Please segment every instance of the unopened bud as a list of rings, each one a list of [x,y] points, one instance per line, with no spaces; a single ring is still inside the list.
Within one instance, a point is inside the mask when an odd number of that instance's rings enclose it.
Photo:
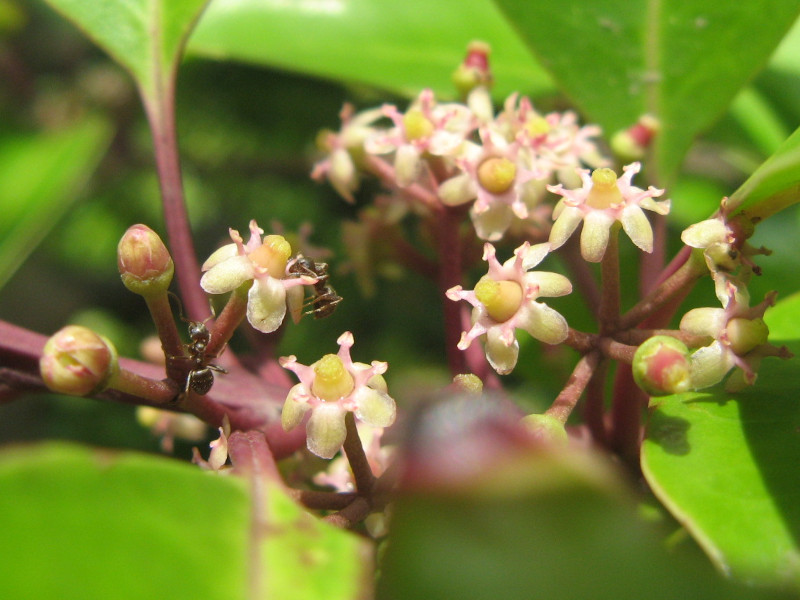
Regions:
[[[636,124],[629,128],[618,132],[611,138],[611,146],[612,150],[620,159],[624,163],[640,160],[644,157],[646,151],[651,144],[654,137],[660,130],[660,124],[658,120],[651,115],[643,115]]]
[[[468,374],[459,374],[453,377],[453,386],[456,390],[471,394],[481,394],[483,391],[483,383],[479,377],[470,373]]]
[[[453,82],[459,92],[465,97],[475,88],[479,86],[489,87],[492,85],[493,79],[489,65],[489,56],[491,52],[491,48],[487,43],[479,41],[473,41],[468,45],[466,58],[452,75]]]
[[[769,330],[763,319],[759,318],[753,319],[737,318],[733,318],[728,323],[726,330],[731,349],[739,356],[743,356],[758,347],[766,344],[768,340]]]
[[[172,280],[174,269],[174,265],[168,250],[158,235],[150,228],[140,223],[129,228],[120,240],[118,247],[118,267],[124,285],[131,291],[137,294],[145,296],[166,292]]]
[[[81,396],[99,392],[106,388],[119,370],[116,350],[108,340],[89,329],[81,326],[67,326],[56,333],[46,342],[40,362],[40,371],[44,382],[51,391]]]
[[[638,386],[651,396],[659,396],[673,394],[688,391],[691,387],[689,351],[684,343],[670,336],[653,336],[640,345],[634,356],[632,367],[634,379]]]
[[[536,440],[550,444],[563,444],[567,442],[568,438],[564,425],[560,420],[553,416],[546,414],[531,414],[522,419],[522,423]]]

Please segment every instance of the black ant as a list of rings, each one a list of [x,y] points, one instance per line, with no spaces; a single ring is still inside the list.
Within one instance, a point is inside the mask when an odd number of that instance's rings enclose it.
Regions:
[[[328,282],[329,276],[327,263],[317,262],[298,253],[293,262],[289,267],[288,272],[296,276],[308,276],[317,278],[317,282],[313,284],[313,296],[302,306],[306,308],[311,307],[305,314],[313,314],[315,319],[323,318],[331,315],[337,306],[343,299]]]
[[[192,366],[187,375],[183,395],[188,394],[190,390],[199,395],[206,395],[214,384],[214,371],[227,374],[227,370],[220,366],[208,362],[212,357],[206,355],[206,350],[211,338],[211,334],[204,322],[192,321],[185,318],[180,300],[170,292],[179,302],[180,316],[181,320],[187,323],[190,342],[184,346],[189,356],[178,357],[189,360]]]

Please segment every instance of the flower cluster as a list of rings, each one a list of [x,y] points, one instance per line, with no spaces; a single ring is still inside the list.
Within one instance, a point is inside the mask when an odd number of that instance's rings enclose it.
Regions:
[[[447,291],[447,297],[453,301],[465,300],[473,306],[471,330],[463,333],[458,346],[461,351],[467,349],[476,338],[486,336],[486,356],[492,367],[500,374],[506,374],[512,371],[518,360],[519,346],[515,333],[516,329],[523,329],[536,339],[549,344],[558,344],[566,339],[568,332],[567,322],[562,315],[545,304],[536,300],[541,297],[557,297],[571,293],[572,286],[569,280],[561,274],[529,270],[541,263],[549,250],[548,243],[532,246],[527,242],[515,250],[514,257],[502,264],[497,260],[494,246],[485,243],[483,259],[489,263],[488,273],[476,285],[474,290],[464,291],[461,286],[456,286]]]
[[[355,115],[350,107],[344,108],[340,133],[326,132],[322,146],[327,156],[314,167],[312,176],[317,179],[326,177],[344,198],[351,202],[360,182],[360,171],[372,172],[404,199],[420,200],[423,204],[458,205],[472,203],[470,214],[478,236],[491,242],[500,239],[515,219],[524,221],[535,218],[531,210],[545,197],[547,184],[555,180],[573,183],[575,168],[582,165],[599,166],[605,164],[593,139],[601,132],[596,126],[579,127],[574,112],[539,114],[528,98],[509,97],[500,113],[493,117],[487,89],[479,86],[470,93],[466,103],[439,103],[431,90],[424,90],[404,113],[391,104]],[[381,115],[392,124],[388,128],[380,124]]]
[[[752,261],[750,257],[759,254],[771,254],[766,248],[756,248],[750,245],[747,240],[754,232],[754,225],[745,216],[729,217],[728,198],[723,198],[718,215],[690,226],[682,232],[681,239],[686,245],[696,249],[702,249],[704,258],[715,284],[716,294],[720,302],[724,305],[728,302],[728,283],[733,281],[738,289],[747,283],[753,273],[760,273],[760,269]]]

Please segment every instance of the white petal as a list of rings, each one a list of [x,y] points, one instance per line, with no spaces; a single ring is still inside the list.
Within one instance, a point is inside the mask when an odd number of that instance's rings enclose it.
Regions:
[[[228,292],[237,288],[248,280],[253,279],[253,268],[250,259],[246,256],[239,256],[237,255],[215,265],[203,275],[200,282],[201,286],[207,293],[214,294],[219,294]]]
[[[574,232],[583,219],[583,213],[578,207],[572,207],[562,204],[563,207],[551,230],[549,241],[552,249],[554,250],[562,246]]]
[[[394,422],[396,414],[396,408],[394,400],[387,394],[372,388],[364,386],[355,395],[355,399],[358,407],[355,412],[356,417],[363,422],[371,426],[381,428],[390,426]]]
[[[696,248],[707,248],[715,243],[727,242],[728,234],[727,226],[719,219],[709,219],[692,225],[682,232],[681,239],[686,245]]]
[[[557,273],[537,271],[529,273],[524,276],[524,280],[526,284],[533,284],[539,287],[538,297],[558,297],[566,295],[572,292],[572,285],[569,279],[563,275]]]
[[[470,209],[470,215],[477,234],[480,239],[491,241],[496,241],[501,239],[511,222],[512,212],[509,206],[505,204],[498,204],[491,207],[487,210],[479,214],[475,213],[474,209]]]
[[[306,388],[302,383],[298,383],[290,390],[283,407],[281,415],[281,420],[282,426],[285,431],[289,431],[293,429],[302,422],[306,412],[310,409],[310,405],[306,402],[298,401],[297,396],[307,394]]]
[[[419,173],[421,162],[420,156],[418,151],[412,144],[406,144],[399,147],[397,151],[394,163],[396,181],[398,186],[405,187],[413,183],[417,178]]]
[[[348,201],[353,202],[352,192],[358,188],[358,174],[352,159],[348,151],[342,148],[338,148],[332,153],[330,159],[330,169],[328,173],[328,177],[331,184],[338,193]]]
[[[501,327],[491,327],[487,333],[486,345],[485,350],[488,361],[498,374],[503,375],[510,373],[513,370],[517,363],[519,351],[519,344],[515,338],[511,346],[507,346],[501,339],[502,331]]]
[[[249,291],[248,295],[247,316],[248,320],[253,327],[265,333],[270,333],[276,330],[282,323],[286,313],[286,291],[280,280],[267,276],[256,281]]]
[[[717,338],[727,325],[727,317],[724,310],[720,308],[703,307],[689,310],[682,318],[679,326],[680,330],[695,335]]]
[[[552,246],[547,242],[536,244],[530,247],[523,259],[523,270],[527,271],[540,264],[550,251]]]
[[[467,97],[467,105],[482,123],[487,123],[493,119],[493,105],[488,90],[485,86],[478,86],[471,91]]]
[[[237,255],[238,249],[236,243],[232,243],[221,247],[212,253],[202,266],[202,271],[207,271],[221,262]]]
[[[449,206],[455,206],[463,204],[475,199],[477,191],[471,178],[467,173],[462,173],[446,180],[438,187],[438,198],[445,204]]]
[[[299,323],[302,318],[305,298],[305,287],[301,285],[297,285],[286,288],[286,293],[287,305],[292,319],[295,324]]]
[[[566,319],[557,311],[542,303],[530,302],[517,313],[516,325],[524,329],[533,337],[545,343],[553,345],[559,344],[565,340],[568,334],[568,325]]]
[[[701,389],[709,387],[721,381],[728,372],[734,365],[732,353],[725,349],[719,342],[715,341],[709,346],[701,348],[692,354],[690,358],[690,376],[693,389]]]
[[[600,262],[604,256],[608,243],[610,229],[615,220],[614,218],[604,212],[598,211],[592,211],[586,215],[581,236],[581,252],[584,259],[591,262]]]
[[[621,220],[623,228],[636,246],[646,252],[651,253],[653,249],[653,235],[652,228],[648,219],[644,212],[639,206],[633,205],[629,205],[622,210]]]
[[[307,437],[307,448],[316,455],[328,459],[333,458],[344,442],[346,437],[345,412],[337,403],[323,403],[314,408],[306,427]]]
[[[666,215],[670,212],[671,206],[671,200],[667,199],[661,201],[657,201],[650,197],[646,197],[639,202],[639,205],[643,208],[654,212],[661,215]]]

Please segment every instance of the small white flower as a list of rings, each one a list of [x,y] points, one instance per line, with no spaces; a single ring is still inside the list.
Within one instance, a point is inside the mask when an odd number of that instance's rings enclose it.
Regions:
[[[234,290],[248,281],[254,281],[248,292],[247,317],[253,327],[265,333],[275,331],[282,323],[287,310],[287,289],[302,285],[311,285],[316,282],[316,278],[304,276],[287,276],[286,268],[292,252],[289,243],[280,235],[270,235],[261,240],[262,231],[253,219],[250,223],[251,236],[246,245],[237,230],[229,229],[233,242],[215,251],[202,266],[204,273],[200,285],[209,294],[221,294]],[[297,294],[290,297],[293,302],[298,301]]]
[[[423,163],[423,155],[427,153],[436,156],[454,156],[465,139],[475,128],[475,119],[468,107],[461,104],[437,104],[432,91],[428,89],[422,91],[418,98],[405,113],[400,113],[394,105],[384,105],[383,114],[394,122],[394,127],[387,131],[376,131],[365,141],[364,148],[370,154],[380,155],[394,153],[394,165],[396,182],[399,187],[406,187],[415,182],[421,175]]]
[[[321,145],[327,154],[326,158],[316,163],[310,176],[317,181],[327,178],[336,191],[348,202],[354,202],[353,194],[359,187],[360,179],[357,167],[353,159],[352,151],[358,152],[363,146],[365,140],[377,130],[372,124],[382,117],[383,113],[379,107],[356,114],[352,105],[345,104],[340,114],[342,125],[338,134],[328,131],[324,132],[319,139]]]
[[[727,282],[728,297],[724,308],[697,308],[686,313],[680,322],[680,329],[685,332],[707,338],[711,343],[695,351],[690,358],[690,378],[693,389],[707,388],[720,382],[734,366],[740,369],[731,376],[726,387],[730,392],[754,383],[757,375],[756,370],[764,356],[775,356],[787,358],[791,355],[786,348],[778,348],[768,343],[768,329],[762,318],[766,309],[774,304],[776,293],[768,294],[764,301],[754,307],[749,307],[746,298],[732,282]]]
[[[650,186],[646,191],[631,185],[632,176],[640,171],[640,163],[636,162],[623,167],[624,173],[619,179],[611,169],[605,168],[597,169],[590,175],[588,170],[578,170],[583,183],[582,189],[565,190],[562,185],[548,186],[549,191],[564,196],[552,213],[555,220],[549,240],[553,249],[561,247],[583,221],[581,237],[581,252],[584,259],[591,262],[598,262],[602,260],[609,241],[610,229],[618,221],[636,246],[648,253],[653,250],[653,235],[651,225],[642,208],[664,215],[669,212],[670,200],[656,201],[652,199],[662,195],[663,191]]]
[[[519,347],[515,333],[516,328],[525,329],[532,337],[549,344],[558,344],[566,339],[568,332],[567,322],[561,314],[543,303],[537,302],[538,297],[556,297],[568,294],[572,291],[572,285],[565,276],[555,273],[528,270],[538,265],[550,251],[547,243],[532,246],[527,242],[515,250],[515,256],[501,265],[496,257],[494,246],[485,243],[483,259],[489,263],[489,270],[472,291],[464,291],[460,285],[447,291],[447,297],[453,301],[465,300],[473,306],[472,327],[468,332],[463,332],[458,348],[465,351],[477,337],[486,336],[486,356],[492,367],[500,374],[506,374],[512,371],[517,362]]]
[[[357,419],[373,427],[384,428],[390,426],[394,421],[396,413],[395,401],[388,395],[385,381],[382,376],[388,367],[386,362],[373,361],[370,365],[352,362],[350,351],[354,341],[351,332],[344,332],[337,341],[340,347],[338,354],[329,354],[310,366],[299,364],[294,356],[280,358],[280,365],[295,373],[300,380],[289,392],[284,405],[281,419],[283,428],[288,431],[301,424],[307,412],[311,413],[306,426],[308,450],[323,458],[332,458],[341,447],[346,437],[345,414],[352,411]]]

